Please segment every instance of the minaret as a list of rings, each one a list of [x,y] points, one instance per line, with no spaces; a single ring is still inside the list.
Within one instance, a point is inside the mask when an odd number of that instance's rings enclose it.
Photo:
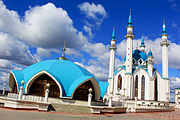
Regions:
[[[165,21],[163,21],[163,28],[162,33],[161,37],[162,35],[162,40],[160,44],[162,48],[162,78],[166,81],[164,81],[161,89],[164,90],[161,92],[163,92],[161,97],[161,101],[165,101],[168,102],[170,97],[170,85],[169,81],[168,68],[168,48],[169,44],[167,40],[167,36],[168,37],[165,25]]]
[[[142,32],[142,36],[140,48],[141,51],[145,52],[145,48],[144,39],[143,33]]]
[[[150,49],[148,53],[148,58],[147,56],[148,60],[147,58],[148,64],[148,72],[151,78],[152,78],[153,74],[153,55],[151,49]]]
[[[66,52],[65,46],[66,42],[65,40],[64,45],[63,52],[61,57],[60,57],[57,59],[64,60],[69,60],[65,58],[65,50]]]
[[[127,40],[126,53],[126,61],[125,65],[126,63],[126,68],[127,82],[126,80],[127,84],[127,88],[126,95],[127,96],[131,99],[132,99],[132,87],[133,89],[132,84],[133,84],[132,81],[132,63],[133,57],[132,59],[133,55],[132,57],[133,47],[133,40],[134,36],[133,33],[133,29],[131,17],[131,9],[130,12],[128,24],[127,29],[127,35],[125,36]]]
[[[114,80],[113,82],[114,78],[113,80],[113,75],[115,68],[115,50],[117,49],[116,45],[115,34],[115,29],[113,28],[112,38],[111,41],[111,45],[109,49],[110,49],[110,56],[109,71],[109,75],[108,82],[109,84],[107,93],[109,96],[110,92],[113,92],[113,86]]]
[[[162,48],[162,75],[163,79],[169,79],[168,72],[168,48],[169,44],[167,40],[168,35],[167,34],[165,26],[165,22],[163,20],[163,25],[162,36],[161,34],[162,38],[162,42],[160,44]]]

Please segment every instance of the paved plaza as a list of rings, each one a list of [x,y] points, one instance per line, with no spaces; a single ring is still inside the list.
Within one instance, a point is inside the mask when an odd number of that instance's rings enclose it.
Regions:
[[[90,119],[97,120],[135,120],[180,120],[180,110],[178,110],[171,112],[166,112],[148,113],[135,113],[117,114],[109,114],[101,115],[83,114],[75,114],[65,113],[47,112],[29,111],[20,110],[16,110],[0,108],[0,120],[80,120],[78,119],[87,120],[92,120]]]

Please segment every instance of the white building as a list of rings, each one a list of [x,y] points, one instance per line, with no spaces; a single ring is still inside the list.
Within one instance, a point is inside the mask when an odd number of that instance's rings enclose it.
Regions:
[[[175,102],[176,108],[180,108],[180,88],[176,88],[175,91]]]
[[[113,100],[116,101],[119,95],[123,95],[126,99],[130,99],[133,100],[137,98],[137,100],[160,101],[168,102],[170,97],[170,88],[168,72],[168,46],[169,44],[167,38],[168,36],[166,32],[165,23],[163,23],[162,40],[163,41],[159,44],[162,48],[162,75],[158,72],[156,68],[153,67],[153,57],[154,59],[151,49],[147,52],[145,51],[145,47],[144,38],[142,35],[142,42],[141,40],[140,51],[138,48],[134,49],[133,48],[133,37],[134,39],[133,31],[133,27],[131,18],[131,14],[130,12],[129,20],[127,28],[127,35],[125,36],[127,40],[126,51],[126,56],[124,60],[122,67],[121,65],[116,71],[115,68],[115,57],[116,43],[114,29],[113,32],[110,49],[110,54],[109,75],[108,81],[109,85],[108,88],[107,95],[111,95],[113,96]]]

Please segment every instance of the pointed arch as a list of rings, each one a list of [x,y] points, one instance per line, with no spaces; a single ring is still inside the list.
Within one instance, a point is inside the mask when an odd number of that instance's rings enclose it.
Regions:
[[[139,98],[138,97],[138,75],[136,75],[135,80],[135,97]]]
[[[141,79],[141,99],[144,100],[145,98],[145,76],[143,75]]]
[[[11,72],[9,78],[9,91],[13,93],[18,93],[18,86],[17,81],[12,71]]]
[[[27,83],[25,87],[25,94],[28,94],[31,86],[35,80],[39,77],[44,74],[50,77],[57,85],[59,89],[59,97],[62,97],[62,88],[60,84],[51,74],[44,70],[40,72],[39,72],[30,78]]]
[[[120,74],[118,77],[118,88],[121,89],[122,89],[122,76]]]
[[[93,92],[94,90],[94,100],[99,100],[100,98],[100,93],[101,93],[99,85],[97,81],[92,77],[92,78],[85,80],[79,84],[78,85],[75,89],[74,88],[75,85],[74,84],[70,85],[72,86],[69,88],[75,90],[73,91],[71,95],[72,99],[74,99],[74,96],[77,96],[74,94],[78,93],[76,91],[86,83],[89,81],[89,83],[90,81],[93,86],[91,87],[93,87],[92,90],[94,88]],[[85,90],[85,93],[89,93],[90,92],[86,92],[89,90]],[[87,94],[86,94],[87,96],[89,95]],[[89,88],[88,86],[87,89]]]

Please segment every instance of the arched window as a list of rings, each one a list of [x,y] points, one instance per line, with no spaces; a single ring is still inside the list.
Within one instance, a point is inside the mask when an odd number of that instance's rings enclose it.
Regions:
[[[154,91],[154,100],[157,101],[158,101],[158,86],[157,77],[155,78]]]
[[[144,100],[145,96],[145,78],[143,74],[141,81],[141,99]]]
[[[138,97],[138,75],[136,75],[135,80],[135,97]]]
[[[118,88],[121,89],[122,89],[122,76],[120,74],[118,77]]]

